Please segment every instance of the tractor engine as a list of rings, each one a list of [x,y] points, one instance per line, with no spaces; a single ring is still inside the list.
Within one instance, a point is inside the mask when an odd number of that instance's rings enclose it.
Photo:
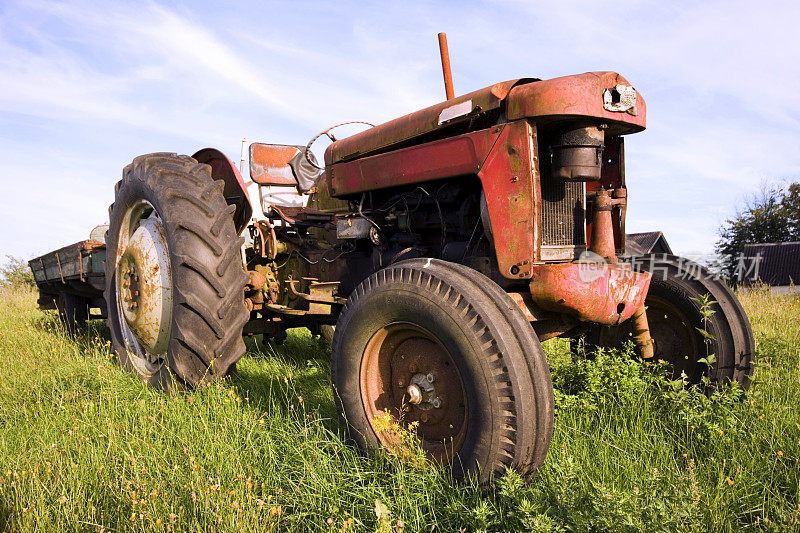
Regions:
[[[625,251],[626,192],[623,136],[645,128],[645,102],[617,73],[598,72],[547,80],[521,79],[502,83],[449,100],[332,143],[326,151],[324,170],[310,155],[309,147],[255,144],[251,146],[251,176],[259,191],[258,210],[266,217],[250,224],[247,261],[251,279],[248,305],[251,311],[279,311],[278,321],[291,322],[285,311],[331,323],[336,307],[361,281],[375,271],[402,260],[417,257],[434,257],[472,267],[502,286],[546,335],[563,334],[585,322],[614,325],[635,316],[641,331],[647,329],[642,308],[650,274],[633,272],[616,258]],[[640,345],[645,348],[650,340],[643,334]]]

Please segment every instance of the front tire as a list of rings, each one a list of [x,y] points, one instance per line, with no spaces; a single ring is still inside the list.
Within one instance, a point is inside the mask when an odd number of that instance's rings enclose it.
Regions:
[[[684,374],[689,384],[700,384],[706,375],[712,384],[735,381],[744,389],[748,389],[753,368],[754,340],[751,325],[738,299],[724,281],[717,279],[704,267],[685,258],[663,254],[636,257],[632,260],[635,270],[651,272],[653,276],[645,303],[651,335],[655,342],[655,358],[669,362],[675,379]],[[587,344],[618,348],[632,337],[632,325],[628,322],[616,327],[593,327],[586,335]],[[700,303],[705,297],[710,303],[711,316],[704,319]],[[701,361],[712,353],[716,362],[710,367]],[[700,330],[706,331],[710,336],[707,342]]]
[[[522,313],[501,289],[474,271],[439,260],[417,259],[398,263],[372,275],[355,289],[345,306],[335,328],[332,351],[332,375],[334,395],[350,436],[364,451],[392,445],[393,436],[382,429],[379,418],[386,412],[403,427],[418,422],[417,434],[429,458],[450,465],[456,479],[475,472],[484,482],[512,467],[527,476],[543,463],[553,431],[553,394],[549,371],[540,343]]]
[[[235,229],[231,210],[222,194],[223,182],[212,179],[209,165],[198,164],[193,158],[171,154],[151,154],[138,157],[123,172],[123,179],[117,184],[114,204],[111,208],[107,247],[105,296],[108,306],[108,321],[113,346],[123,365],[149,384],[162,389],[203,384],[226,375],[245,351],[241,330],[249,317],[244,302],[244,288],[247,278],[242,265],[240,249],[242,242]]]

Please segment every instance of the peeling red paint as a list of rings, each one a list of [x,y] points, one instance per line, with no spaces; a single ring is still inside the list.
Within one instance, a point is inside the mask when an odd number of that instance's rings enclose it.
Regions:
[[[648,290],[651,277],[649,273],[633,272],[628,264],[582,263],[564,263],[560,264],[537,265],[533,266],[530,288],[535,304],[545,310],[567,314],[583,321],[612,325],[628,319],[643,305]]]

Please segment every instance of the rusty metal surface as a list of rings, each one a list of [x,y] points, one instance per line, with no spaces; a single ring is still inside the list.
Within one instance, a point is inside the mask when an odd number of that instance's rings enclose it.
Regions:
[[[104,242],[89,240],[88,241],[84,241],[83,245],[83,249],[88,252],[92,252],[96,250],[104,249],[106,245]]]
[[[636,310],[631,319],[633,331],[633,342],[637,345],[640,354],[643,359],[652,359],[654,356],[654,341],[651,336],[646,309],[644,305]]]
[[[468,405],[464,386],[454,358],[431,333],[418,326],[408,323],[393,323],[375,333],[365,348],[360,371],[360,384],[362,400],[368,418],[382,443],[391,450],[397,437],[375,426],[387,410],[394,420],[405,426],[417,422],[417,433],[428,456],[442,462],[448,462],[464,443],[468,421]]]
[[[37,284],[44,285],[55,281],[59,283],[91,277],[103,276],[104,274],[101,262],[105,255],[105,243],[91,241],[80,241],[35,258],[28,262]]]
[[[628,319],[644,304],[651,278],[649,273],[633,272],[628,264],[609,264],[598,262],[593,264],[581,263],[571,263],[535,265],[532,270],[532,277],[529,287],[535,304],[545,310],[565,313],[582,321],[613,325]]]
[[[558,135],[549,146],[550,156],[550,165],[552,176],[560,180],[575,181],[596,181],[600,179],[603,160],[603,150],[605,135],[605,128],[594,125],[583,125],[577,126],[565,127]]]
[[[98,242],[104,244],[106,235],[109,225],[107,224],[102,224],[93,228],[90,233],[89,238],[87,242]]]
[[[249,226],[251,235],[253,239],[253,249],[260,257],[274,260],[279,254],[286,252],[286,243],[281,241],[277,236],[272,222],[268,219],[263,219],[255,222]]]
[[[540,239],[538,220],[540,216],[541,202],[537,173],[537,147],[535,127],[525,120],[506,124],[478,174],[482,183],[491,227],[491,232],[500,273],[509,279],[523,279],[531,277],[531,267],[537,256]]]
[[[601,176],[599,182],[591,183],[596,187],[602,187],[606,189],[617,189],[625,187],[624,137],[618,136],[607,135],[604,140],[603,159],[604,159],[601,171]]]
[[[601,118],[617,126],[618,132],[629,133],[644,130],[646,123],[646,108],[644,100],[639,93],[635,92],[637,115],[622,111],[612,111],[603,106],[605,89],[630,85],[625,78],[614,72],[590,72],[541,81],[531,78],[506,81],[446,101],[377,126],[371,129],[335,142],[326,150],[325,161],[327,165],[374,153],[431,132],[452,122],[442,120],[443,111],[447,117],[447,109],[468,104],[465,114],[460,111],[453,119],[465,119],[500,108],[505,105],[507,119],[511,121],[531,117],[555,117],[588,116]]]
[[[116,280],[116,299],[121,318],[120,324],[127,349],[142,359],[150,360],[165,356],[170,337],[173,301],[170,260],[165,228],[162,221],[150,203],[139,199],[126,212],[120,229],[115,274]]]
[[[617,262],[614,226],[611,213],[625,202],[625,198],[612,198],[608,191],[601,188],[596,190],[592,207],[593,216],[591,226],[591,236],[589,242],[589,250],[590,250],[608,262],[613,263]]]
[[[315,278],[302,278],[308,286],[309,293],[302,293],[295,285],[301,282],[290,277],[285,281],[293,295],[307,301],[308,303],[308,314],[321,315],[328,315],[332,313],[332,304],[344,305],[347,300],[336,295],[340,283],[339,281],[325,282],[320,282]]]
[[[522,120],[445,139],[373,156],[332,165],[328,169],[330,195],[344,195],[462,175],[477,174],[482,183],[498,262],[502,275],[511,279],[525,279],[530,277],[530,266],[536,259],[540,238],[538,221],[541,207],[540,191],[537,182],[537,146],[535,125]]]
[[[515,120],[527,117],[554,117],[566,118],[572,116],[586,116],[602,118],[614,125],[623,133],[632,133],[646,129],[646,108],[644,100],[638,92],[635,93],[637,115],[622,111],[612,111],[604,107],[604,96],[605,90],[619,85],[630,86],[629,82],[622,76],[614,72],[588,72],[583,74],[567,76],[521,85],[513,88],[508,94],[506,102],[506,112],[509,120]]]
[[[59,274],[62,284],[65,284],[65,281],[61,263],[60,259],[59,254],[58,252],[55,252],[55,256],[57,263]],[[82,269],[80,275],[82,278]]]
[[[236,207],[234,214],[234,221],[237,233],[241,232],[246,226],[252,215],[252,207],[249,200],[249,195],[244,180],[235,164],[222,152],[213,148],[205,148],[196,152],[192,157],[199,162],[210,166],[213,179],[223,181],[225,185],[223,193],[227,203]]]
[[[638,115],[638,94],[631,86],[623,84],[620,84],[606,89],[603,93],[603,105],[604,109],[613,112],[627,113],[634,116]]]
[[[331,195],[345,195],[367,191],[411,184],[460,175],[477,174],[484,159],[497,138],[501,129],[492,128],[381,154],[332,165],[327,169],[330,176],[329,185]]]
[[[625,225],[627,206],[627,189],[625,183],[624,144],[624,138],[620,136],[606,136],[603,154],[604,160],[600,180],[586,183],[587,195],[591,195],[601,188],[611,190],[612,197],[617,200],[621,200],[616,208],[611,211],[611,215],[615,247],[618,255],[624,255],[626,243]],[[593,207],[590,203],[587,207],[587,245],[591,246],[594,214]]]
[[[294,158],[302,152],[303,148],[298,146],[252,143],[249,148],[250,158],[250,175],[252,180],[261,185],[296,186],[297,182],[289,163]]]
[[[556,313],[545,311],[536,305],[530,292],[509,292],[508,294],[522,311],[528,321],[530,321],[540,341],[544,341],[564,334],[575,328],[579,323],[575,318],[561,313]]]
[[[552,317],[552,313],[545,312],[535,304],[530,293],[510,292],[508,294],[522,311],[528,321],[532,322],[537,321],[546,320]]]
[[[390,121],[333,143],[325,151],[325,164],[329,165],[343,161],[376,153],[401,143],[434,131],[462,119],[467,120],[477,115],[499,109],[511,89],[516,85],[535,81],[532,79],[519,79],[499,83],[443,102]],[[466,105],[467,114],[459,113],[445,121],[440,119],[449,117],[453,114],[448,112],[451,108],[460,109]]]
[[[451,71],[449,53],[446,35],[445,33],[439,33],[438,37],[443,74],[445,87],[446,99],[450,100],[454,98],[454,91]]]

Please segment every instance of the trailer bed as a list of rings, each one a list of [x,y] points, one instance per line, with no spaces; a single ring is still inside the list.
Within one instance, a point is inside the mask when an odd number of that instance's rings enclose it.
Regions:
[[[86,319],[105,316],[106,307],[103,295],[105,284],[104,266],[106,255],[105,243],[94,240],[85,240],[61,248],[30,260],[29,264],[40,294],[38,302],[41,309],[58,309],[62,312],[65,307],[75,307],[86,308]],[[100,310],[93,315],[89,314],[91,309]]]

